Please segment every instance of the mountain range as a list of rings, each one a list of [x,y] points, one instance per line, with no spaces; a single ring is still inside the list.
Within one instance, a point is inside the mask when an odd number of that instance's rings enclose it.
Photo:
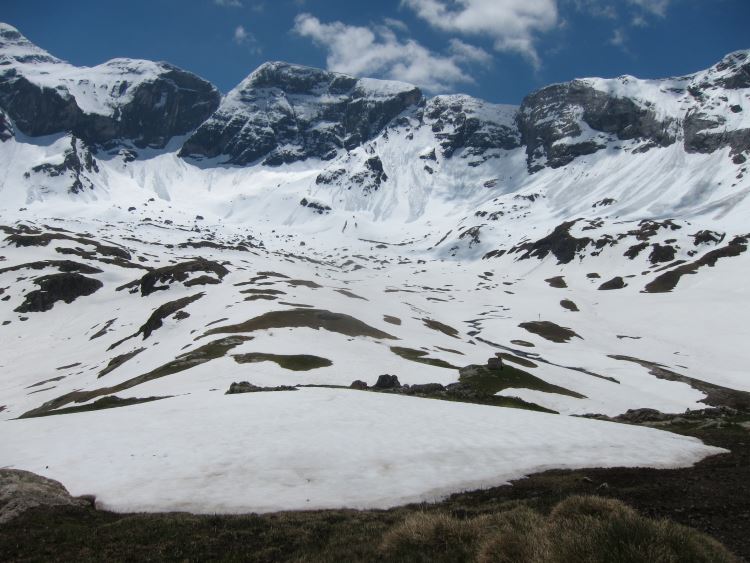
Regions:
[[[10,25],[0,24],[0,305],[0,463],[59,479],[75,494],[94,493],[103,507],[119,510],[259,511],[333,507],[383,507],[504,482],[543,468],[629,465],[663,467],[690,464],[718,450],[675,434],[598,420],[645,408],[671,413],[707,408],[750,409],[750,379],[746,362],[750,193],[750,50],[731,53],[707,70],[667,79],[584,78],[539,89],[514,107],[459,94],[428,97],[411,84],[357,77],[281,62],[264,63],[226,95],[204,79],[167,63],[118,58],[94,67],[76,67],[37,47]]]

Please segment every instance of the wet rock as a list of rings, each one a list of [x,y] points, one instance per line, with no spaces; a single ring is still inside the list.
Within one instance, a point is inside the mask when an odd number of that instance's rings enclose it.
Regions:
[[[103,286],[102,282],[96,279],[90,278],[77,273],[60,273],[40,277],[33,282],[41,288],[27,293],[23,302],[15,311],[20,313],[33,312],[41,312],[50,310],[58,300],[69,304],[79,297],[91,295]]]
[[[136,284],[140,286],[141,295],[145,297],[157,291],[168,289],[170,283],[180,282],[189,287],[189,281],[190,275],[199,272],[206,272],[214,275],[216,277],[209,277],[202,282],[208,284],[207,279],[212,283],[218,283],[225,276],[229,273],[228,269],[222,265],[216,262],[202,258],[193,260],[152,270],[143,276]]]
[[[641,408],[639,409],[630,409],[623,414],[616,417],[617,420],[630,423],[639,423],[661,421],[669,419],[670,415],[665,414],[657,410],[648,408]]]
[[[386,389],[396,389],[401,387],[400,383],[397,376],[393,375],[384,374],[379,376],[377,381],[373,387],[373,389],[383,390]]]
[[[603,291],[608,290],[614,290],[621,289],[627,286],[623,278],[619,276],[617,276],[606,282],[600,285],[598,289]]]
[[[525,252],[519,259],[528,259],[534,257],[543,259],[551,252],[557,259],[559,264],[566,264],[572,261],[575,256],[593,242],[591,238],[586,237],[578,238],[571,235],[569,230],[577,221],[569,221],[561,224],[554,229],[552,233],[535,242],[526,243],[513,248],[510,252]]]
[[[718,244],[722,242],[726,236],[726,234],[710,230],[702,230],[693,235],[689,235],[694,239],[694,246],[699,246],[705,244]]]
[[[166,303],[158,307],[134,336],[142,333],[144,341],[155,331],[159,329],[163,324],[163,320],[169,316],[179,312],[186,307],[204,296],[204,292]]]
[[[561,306],[569,311],[574,312],[579,312],[579,310],[577,306],[574,302],[570,300],[565,299],[560,301]]]
[[[634,259],[644,250],[649,246],[648,243],[642,242],[644,243],[639,243],[628,248],[624,255],[626,257],[632,260]]]
[[[27,471],[11,469],[0,469],[0,524],[4,524],[19,516],[28,510],[37,507],[48,507],[57,506],[80,507],[92,506],[91,500],[72,497],[65,487],[57,481],[46,478]]]
[[[312,209],[316,213],[322,215],[330,213],[332,209],[330,206],[303,198],[300,202],[300,206]]]
[[[340,168],[332,170],[328,170],[321,173],[316,177],[316,185],[332,185],[339,179],[346,175],[346,169]]]
[[[544,280],[549,284],[550,287],[556,288],[560,288],[560,289],[568,287],[565,281],[564,276],[558,276]]]
[[[423,395],[427,396],[438,395],[442,395],[446,391],[446,387],[438,383],[428,383],[401,387],[404,389],[404,394],[411,395]]]
[[[674,261],[676,254],[676,249],[668,244],[663,245],[657,244],[652,245],[652,251],[649,257],[649,261],[653,264],[669,262]]]
[[[503,361],[501,357],[492,357],[488,359],[487,363],[487,367],[490,369],[503,369]]]
[[[289,386],[265,387],[257,386],[245,381],[239,383],[235,382],[231,383],[229,390],[225,393],[226,395],[235,394],[264,392],[289,391],[296,391],[297,387]]]

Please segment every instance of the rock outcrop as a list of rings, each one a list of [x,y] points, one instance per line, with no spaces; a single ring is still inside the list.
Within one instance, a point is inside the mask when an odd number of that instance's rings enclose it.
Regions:
[[[424,122],[431,127],[439,141],[443,157],[449,158],[460,149],[465,149],[463,157],[478,157],[493,149],[510,150],[521,146],[521,137],[515,122],[518,109],[517,106],[492,104],[464,95],[451,95],[449,96],[437,96],[428,100],[423,113]]]
[[[332,159],[340,149],[353,149],[381,132],[386,125],[403,111],[421,101],[423,96],[418,88],[404,83],[356,78],[341,74],[280,62],[271,62],[261,66],[226,96],[217,112],[187,140],[180,153],[182,157],[203,158],[221,157],[222,162],[242,166],[261,160],[267,165],[277,165],[311,158]]]
[[[568,164],[580,156],[594,153],[606,147],[608,142],[618,140],[638,140],[643,142],[643,149],[654,146],[668,146],[674,143],[677,137],[677,120],[670,117],[662,117],[645,101],[619,94],[618,85],[628,85],[628,81],[637,80],[630,77],[622,77],[612,81],[576,80],[568,83],[549,86],[531,94],[524,99],[519,114],[518,124],[526,150],[529,171],[533,172],[545,167],[558,168]]]
[[[90,499],[72,497],[65,487],[57,481],[46,478],[27,471],[11,469],[0,469],[0,524],[7,523],[32,508],[61,506],[74,507],[86,507],[92,504]]]
[[[186,134],[206,120],[219,105],[220,95],[214,86],[192,74],[166,63],[127,59],[116,59],[91,68],[76,67],[52,56],[32,43],[11,26],[0,24],[0,103],[20,131],[32,137],[70,132],[88,144],[108,148],[124,142],[140,148],[150,147],[163,148],[173,136]]]

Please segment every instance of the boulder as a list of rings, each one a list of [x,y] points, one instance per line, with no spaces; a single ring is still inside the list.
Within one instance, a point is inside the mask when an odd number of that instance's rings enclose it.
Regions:
[[[377,381],[373,387],[373,389],[381,390],[396,389],[400,388],[401,386],[397,376],[393,375],[385,374],[379,376]]]
[[[40,507],[66,506],[71,507],[87,507],[93,504],[91,498],[78,498],[72,497],[65,487],[57,481],[43,477],[27,471],[11,469],[0,469],[0,524],[6,523],[19,516],[31,508]]]

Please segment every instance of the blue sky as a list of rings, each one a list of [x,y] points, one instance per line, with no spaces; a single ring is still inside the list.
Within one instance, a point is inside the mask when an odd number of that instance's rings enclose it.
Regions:
[[[547,84],[587,76],[617,76],[623,74],[654,78],[688,73],[710,66],[728,52],[750,47],[750,0],[305,0],[131,0],[117,3],[98,0],[0,0],[0,20],[15,26],[30,39],[53,54],[78,65],[93,65],[115,57],[143,58],[168,61],[208,79],[226,93],[263,61],[282,60],[366,76],[401,79],[419,84],[430,93],[465,92],[494,102],[517,103],[528,93]]]

